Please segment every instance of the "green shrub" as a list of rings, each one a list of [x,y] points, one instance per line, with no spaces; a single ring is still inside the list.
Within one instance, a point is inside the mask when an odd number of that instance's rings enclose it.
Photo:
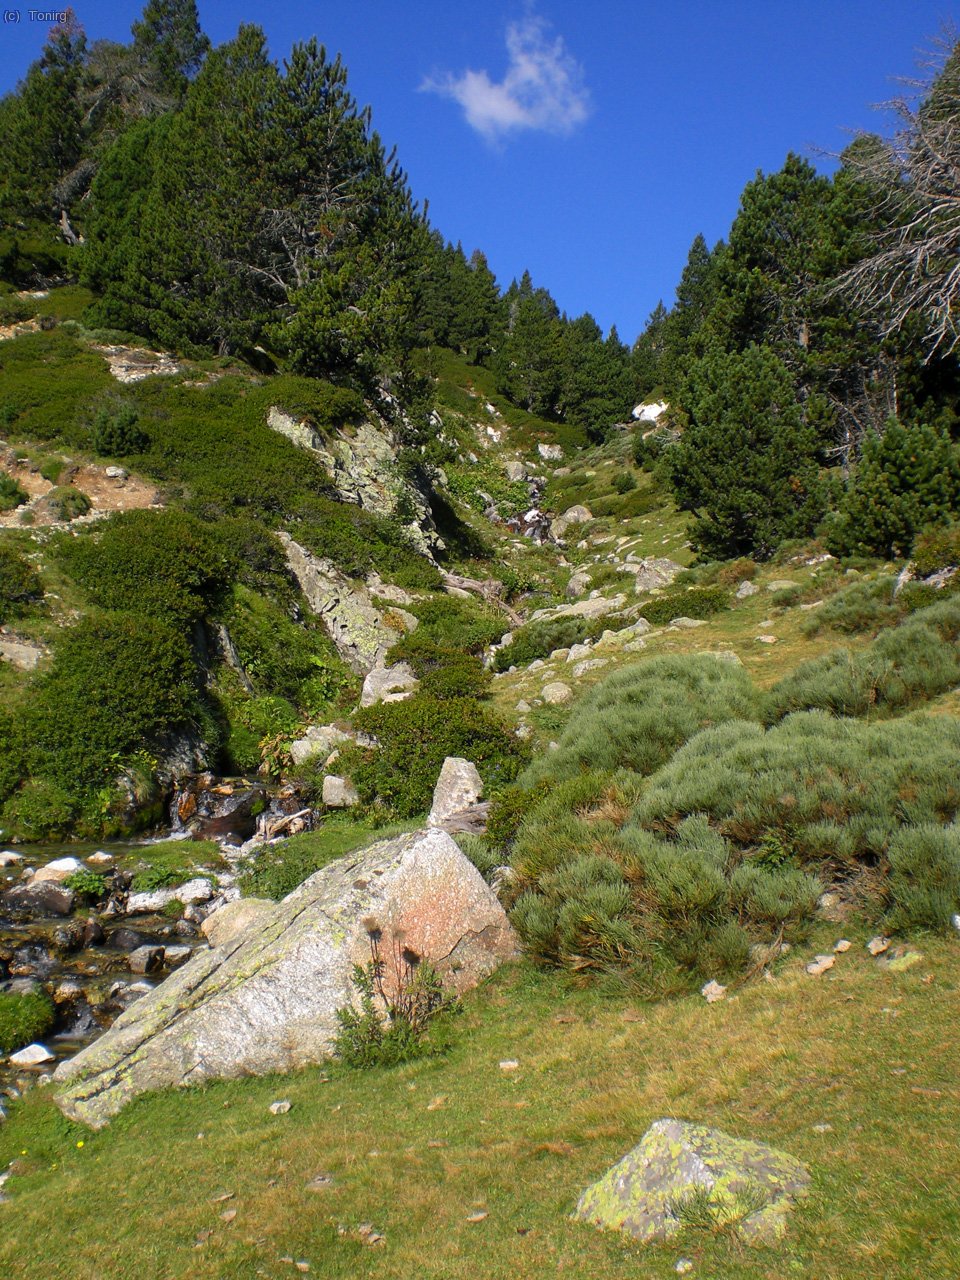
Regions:
[[[91,508],[91,503],[87,495],[72,486],[67,485],[54,488],[45,495],[43,501],[46,507],[55,520],[68,522],[87,514]]]
[[[503,863],[496,847],[484,836],[462,833],[458,833],[453,838],[464,855],[488,882]]]
[[[66,887],[72,890],[79,896],[96,900],[102,899],[106,895],[107,882],[104,876],[86,868],[82,868],[69,876],[65,883]]]
[[[916,537],[911,554],[914,571],[918,577],[924,578],[942,569],[960,565],[960,526],[954,525],[941,528],[927,530]]]
[[[805,621],[802,628],[806,636],[812,636],[827,628],[849,634],[878,630],[899,620],[905,610],[894,599],[895,577],[887,575],[870,581],[856,582],[828,598]]]
[[[56,645],[52,667],[38,678],[33,699],[24,712],[24,740],[27,744],[31,771],[52,780],[72,794],[88,786],[99,786],[120,773],[123,761],[136,751],[157,741],[163,734],[187,722],[198,706],[194,664],[186,644],[173,629],[159,619],[118,615],[86,618],[62,633]]]
[[[456,650],[448,651],[437,650],[433,664],[421,673],[421,693],[439,700],[464,699],[477,699],[483,697],[488,690],[492,679],[491,673],[485,669],[479,657]]]
[[[613,487],[618,494],[624,495],[637,488],[637,483],[633,473],[625,470],[618,473],[615,477],[613,483]]]
[[[25,840],[37,841],[68,834],[78,816],[78,805],[74,796],[55,782],[42,778],[32,778],[9,797],[2,811],[2,824],[6,832]]]
[[[524,666],[537,659],[546,658],[555,650],[598,638],[604,630],[623,625],[623,620],[616,620],[609,613],[596,618],[585,618],[574,616],[559,617],[530,623],[514,632],[512,642],[498,651],[495,658],[495,669],[499,672],[507,671],[511,666]]]
[[[40,476],[55,486],[67,465],[63,459],[55,458],[47,458],[40,465]]]
[[[560,739],[558,749],[536,760],[522,779],[528,785],[550,779],[567,779],[583,772],[612,772],[623,767],[645,776],[661,766],[682,743],[706,726],[731,719],[747,719],[759,714],[760,700],[748,675],[739,665],[707,656],[686,657],[666,655],[623,668],[601,682],[574,706]]]
[[[5,472],[0,472],[0,512],[7,512],[13,510],[29,501],[29,495],[19,483],[12,476]]]
[[[415,602],[408,607],[418,620],[417,629],[403,636],[388,654],[390,662],[409,661],[418,675],[423,675],[455,651],[479,657],[487,646],[500,638],[505,628],[503,616],[489,607],[477,603],[448,596],[438,596],[428,600]]]
[[[39,575],[33,567],[15,547],[7,543],[0,543],[0,624],[20,616],[29,605],[43,596],[43,586]]]
[[[55,1020],[55,1008],[49,996],[43,990],[21,994],[0,991],[0,1053],[11,1054],[42,1037],[53,1027]]]
[[[717,565],[713,580],[719,585],[725,587],[731,587],[738,586],[743,580],[753,580],[758,570],[758,566],[754,560],[742,557],[731,561],[721,562]],[[705,583],[709,580],[705,579]]]
[[[142,454],[146,451],[150,443],[149,437],[140,426],[140,415],[135,405],[128,402],[103,405],[96,414],[91,431],[91,441],[94,451],[101,456],[123,457]]]
[[[263,695],[232,700],[227,704],[229,729],[225,745],[227,769],[236,773],[252,773],[259,769],[264,760],[264,750],[277,738],[289,740],[296,736],[299,723],[298,712],[288,700],[274,695]]]
[[[945,931],[951,928],[954,917],[960,910],[960,830],[956,825],[946,826],[925,824],[896,833],[891,841],[888,855],[890,867],[890,926],[902,930],[921,928]]]
[[[215,530],[179,510],[147,510],[120,513],[80,537],[61,540],[56,552],[62,564],[92,602],[106,609],[121,610],[186,623],[193,622],[212,609],[223,590],[233,567]]]
[[[861,459],[827,533],[827,548],[835,554],[867,553],[888,557],[907,556],[919,531],[932,524],[946,523],[960,511],[960,459],[948,433],[928,425],[905,426],[891,420],[882,436],[869,435],[864,443]]]
[[[354,718],[355,728],[375,738],[380,747],[367,749],[351,747],[343,749],[338,767],[350,775],[364,804],[377,803],[401,819],[426,812],[445,757],[452,756],[467,757],[475,763],[488,789],[495,789],[512,781],[526,761],[525,748],[485,706],[471,698],[441,699],[419,690],[412,698],[396,703],[384,703],[359,711]]]
[[[682,591],[671,591],[648,602],[640,611],[640,616],[655,626],[666,625],[676,617],[682,616],[698,619],[706,619],[729,607],[731,602],[730,592],[719,586],[691,587]]]

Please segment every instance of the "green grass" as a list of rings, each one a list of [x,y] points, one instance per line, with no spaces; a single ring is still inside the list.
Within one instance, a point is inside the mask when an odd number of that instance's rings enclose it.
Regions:
[[[295,836],[257,852],[248,869],[241,875],[240,884],[245,896],[268,897],[279,901],[312,874],[337,858],[372,843],[411,829],[412,823],[398,824],[378,828],[372,820],[352,818],[348,815],[338,815],[326,818],[316,831]]]
[[[854,934],[854,948],[822,979],[809,978],[793,956],[775,983],[754,982],[710,1007],[698,997],[650,1007],[573,988],[522,966],[505,971],[467,1001],[448,1057],[354,1074],[336,1065],[278,1078],[250,1079],[143,1098],[97,1135],[62,1119],[44,1090],[34,1092],[0,1131],[0,1164],[14,1163],[0,1253],[0,1271],[8,1278],[241,1280],[297,1274],[284,1257],[308,1261],[311,1275],[338,1280],[419,1276],[441,1280],[538,1280],[548,1274],[663,1280],[681,1255],[694,1259],[695,1275],[736,1280],[952,1277],[960,1222],[955,1135],[960,1115],[955,1066],[960,1040],[953,1011],[960,988],[960,948],[956,942],[921,942],[925,963],[900,975],[878,969]],[[807,1162],[813,1174],[813,1194],[793,1215],[781,1249],[746,1249],[726,1235],[694,1231],[668,1245],[644,1247],[569,1220],[579,1192],[636,1143],[653,1120],[673,1115],[774,1144]],[[371,1222],[385,1243],[371,1249],[356,1230]],[[313,1192],[305,1185],[321,1171],[334,1177],[329,1189]],[[293,1102],[288,1116],[271,1117],[268,1106],[281,1096]],[[838,934],[824,926],[816,945],[829,946]],[[519,1070],[505,1074],[497,1063],[517,1058]]]

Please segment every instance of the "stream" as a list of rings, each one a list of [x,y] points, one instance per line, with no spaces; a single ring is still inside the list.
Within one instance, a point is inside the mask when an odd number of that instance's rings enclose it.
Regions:
[[[0,845],[0,992],[23,994],[43,990],[54,1003],[54,1027],[37,1039],[50,1056],[28,1066],[0,1056],[0,1120],[8,1098],[16,1098],[101,1034],[130,1005],[190,958],[195,948],[208,946],[200,926],[207,915],[239,894],[234,874],[239,858],[255,856],[257,842],[311,828],[312,816],[291,788],[266,787],[261,780],[221,779],[203,774],[184,785],[170,801],[170,830],[147,839],[95,843],[81,841]],[[155,887],[134,883],[134,877],[155,865],[150,850],[162,843],[168,860],[172,839],[184,845],[180,866],[195,864],[186,883]],[[102,877],[103,893],[87,894],[71,888],[79,871]],[[218,849],[194,843],[191,837],[217,841]]]

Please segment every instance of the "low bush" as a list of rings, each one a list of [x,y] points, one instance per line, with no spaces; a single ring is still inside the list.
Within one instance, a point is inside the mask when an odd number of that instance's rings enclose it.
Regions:
[[[135,404],[121,402],[105,404],[97,411],[91,430],[91,445],[98,455],[112,457],[125,457],[144,453],[150,445],[149,437],[140,424],[140,416]]]
[[[943,569],[960,565],[960,526],[953,525],[925,531],[915,539],[911,555],[915,574],[920,578],[924,578]]]
[[[640,611],[640,616],[655,626],[665,625],[677,617],[686,617],[698,619],[706,619],[723,610],[729,608],[731,601],[730,593],[722,587],[715,585],[689,588],[682,591],[671,591],[648,602]]]
[[[55,1025],[55,1008],[49,996],[43,990],[21,994],[10,992],[0,992],[0,1053],[10,1054],[41,1038]]]
[[[851,634],[869,631],[877,631],[882,627],[895,623],[903,616],[904,608],[894,599],[895,577],[887,575],[873,580],[855,583],[837,592],[810,614],[801,627],[805,635],[812,636],[825,629]]]
[[[732,719],[748,719],[759,715],[760,699],[747,673],[739,665],[707,656],[686,657],[666,655],[623,668],[601,682],[576,704],[560,738],[558,749],[535,761],[522,780],[529,785],[549,779],[567,779],[584,772],[612,772],[623,767],[645,776],[663,765],[681,744],[707,726]]]
[[[408,609],[419,619],[417,628],[401,638],[388,655],[390,662],[408,661],[420,677],[446,661],[453,652],[479,657],[487,646],[500,638],[506,626],[503,616],[491,608],[472,602],[448,596],[440,596],[411,604]]]
[[[905,930],[921,928],[944,931],[950,929],[960,906],[960,829],[956,825],[944,826],[927,823],[900,831],[891,839],[888,856],[890,866],[889,901],[889,923],[891,928]]]
[[[43,586],[39,575],[33,567],[15,547],[7,543],[0,543],[0,625],[20,616],[28,606],[43,597]]]
[[[212,610],[223,591],[232,570],[228,552],[214,530],[194,517],[177,510],[137,510],[118,514],[80,537],[62,539],[55,553],[68,574],[78,583],[90,601],[106,609],[128,611],[188,624]]]
[[[377,748],[346,747],[337,766],[351,777],[364,804],[377,804],[400,819],[426,812],[445,757],[451,756],[467,757],[475,763],[489,791],[510,783],[526,762],[526,749],[483,704],[472,698],[441,699],[419,690],[412,698],[396,703],[384,703],[359,711],[354,717],[354,727],[378,740]]]
[[[52,488],[43,498],[43,504],[55,520],[69,522],[88,513],[91,508],[90,499],[81,491],[69,485]]]
[[[564,616],[530,623],[514,632],[512,642],[498,651],[495,658],[495,669],[499,672],[507,671],[511,666],[524,666],[535,660],[546,658],[555,650],[598,638],[605,630],[624,625],[623,619],[616,620],[608,613],[599,617],[587,618],[576,616]]]
[[[53,781],[43,778],[31,778],[21,787],[10,794],[0,816],[5,833],[23,840],[38,841],[69,834],[79,815],[79,803],[75,794]]]
[[[839,715],[860,716],[875,708],[881,711],[896,711],[931,698],[960,683],[960,601],[953,595],[907,616],[899,626],[886,629],[867,649],[854,654],[842,649],[802,664],[775,686],[766,697],[765,719],[769,724],[792,711],[823,708]]]
[[[29,501],[29,495],[14,477],[5,472],[0,472],[0,512],[7,512],[13,510]]]
[[[191,718],[198,700],[194,665],[186,643],[170,626],[156,618],[110,615],[83,619],[59,637],[51,668],[38,678],[33,699],[22,715],[31,773],[51,780],[72,794],[90,786],[98,786],[119,774],[125,758]]]

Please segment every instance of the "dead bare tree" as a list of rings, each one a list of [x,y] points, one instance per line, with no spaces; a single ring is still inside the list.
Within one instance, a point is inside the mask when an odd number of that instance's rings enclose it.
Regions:
[[[913,323],[921,324],[925,361],[954,352],[960,345],[960,46],[954,33],[945,33],[938,41],[924,80],[904,82],[905,93],[880,107],[893,113],[899,126],[888,139],[864,134],[844,155],[844,164],[871,194],[876,225],[871,251],[837,279],[837,288],[847,294],[862,311],[878,319],[885,337],[897,334]]]

